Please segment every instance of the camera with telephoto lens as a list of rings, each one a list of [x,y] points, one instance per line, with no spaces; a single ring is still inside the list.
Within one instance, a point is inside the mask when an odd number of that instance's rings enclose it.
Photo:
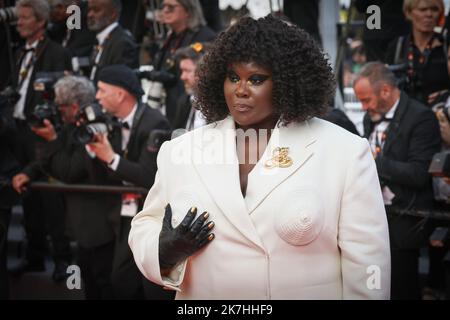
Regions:
[[[105,113],[101,105],[97,103],[93,103],[82,107],[76,116],[77,120],[78,126],[75,131],[74,136],[76,142],[83,145],[95,142],[95,136],[98,134],[111,133],[115,126],[120,126],[120,123],[107,113]]]
[[[8,7],[4,8],[0,8],[0,23],[4,23],[3,22],[7,23],[12,24],[18,20],[17,11],[15,7]]]
[[[408,73],[408,63],[402,63],[400,64],[388,65],[387,68],[394,73],[396,80],[397,87],[401,90],[405,92],[411,97],[417,100],[422,101],[426,101],[426,97],[424,96],[423,87],[423,82],[418,72],[414,72],[411,76]]]
[[[441,111],[448,121],[450,122],[450,105],[447,105],[447,98],[449,97],[449,93],[448,91],[446,92],[437,98],[437,100],[440,102],[435,103],[432,107],[432,111],[436,114]]]
[[[149,65],[144,65],[138,69],[134,70],[136,75],[140,80],[144,79],[148,81],[147,91],[144,97],[144,102],[148,103],[149,106],[155,109],[161,108],[164,104],[166,96],[164,85],[176,81],[176,76],[170,72],[161,70],[162,71],[155,70],[153,66]]]
[[[160,71],[156,70],[151,66],[142,66],[138,69],[134,70],[136,74],[139,79],[146,79],[150,81],[154,81],[164,83],[162,84],[169,83],[175,81],[176,77],[175,75],[167,71],[162,70]]]
[[[450,152],[440,152],[435,154],[434,154],[433,158],[429,167],[428,171],[432,176],[437,177],[450,177]]]
[[[35,127],[44,127],[44,120],[46,119],[50,121],[56,131],[59,131],[62,125],[62,119],[58,108],[54,101],[55,94],[54,91],[54,85],[58,79],[64,76],[64,72],[38,72],[33,85],[35,91],[41,96],[43,103],[36,105],[31,115],[26,118],[30,126]]]
[[[91,62],[90,57],[84,56],[82,57],[73,57],[71,62],[72,64],[72,69],[75,75],[89,77],[92,66]]]
[[[387,67],[394,75],[396,79],[396,83],[399,89],[406,91],[410,91],[410,80],[407,74],[408,68],[408,64],[404,63],[400,64],[388,65]]]

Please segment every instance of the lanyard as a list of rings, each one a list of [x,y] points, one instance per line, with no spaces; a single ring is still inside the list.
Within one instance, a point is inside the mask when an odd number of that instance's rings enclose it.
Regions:
[[[433,42],[435,38],[434,33],[428,42],[422,54],[418,49],[419,54],[419,58],[416,57],[416,50],[414,50],[414,40],[412,34],[411,35],[407,57],[408,68],[407,73],[410,84],[411,82],[412,84],[414,79],[417,74],[417,69],[422,68],[427,64],[429,56],[431,52]],[[418,64],[415,69],[415,60]]]

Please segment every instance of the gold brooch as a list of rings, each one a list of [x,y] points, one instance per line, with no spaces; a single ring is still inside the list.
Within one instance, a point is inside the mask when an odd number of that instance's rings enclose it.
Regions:
[[[265,167],[269,169],[275,168],[276,167],[285,168],[290,167],[293,163],[292,159],[288,156],[289,151],[289,147],[276,147],[272,154],[273,155],[271,159],[267,160],[265,163]]]

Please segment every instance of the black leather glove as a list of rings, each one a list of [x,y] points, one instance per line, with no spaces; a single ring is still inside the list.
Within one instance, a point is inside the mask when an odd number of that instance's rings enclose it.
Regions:
[[[214,234],[207,234],[214,226],[214,222],[205,223],[209,216],[209,213],[205,212],[203,213],[193,222],[197,212],[197,208],[191,208],[186,215],[181,223],[175,228],[172,227],[172,213],[170,205],[168,204],[165,209],[165,214],[162,229],[159,236],[159,261],[161,269],[170,269],[178,263],[184,260],[214,239]]]

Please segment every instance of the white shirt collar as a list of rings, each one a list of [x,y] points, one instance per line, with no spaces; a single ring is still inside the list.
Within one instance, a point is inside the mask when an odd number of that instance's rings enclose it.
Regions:
[[[136,103],[131,112],[123,119],[121,119],[121,122],[123,123],[127,122],[130,129],[131,129],[133,124],[134,118],[135,112],[136,114],[138,104]]]
[[[37,48],[39,41],[40,40],[36,40],[31,44],[26,43],[25,48],[25,49],[29,50],[27,49],[32,49],[33,47],[33,49]]]
[[[96,35],[96,37],[98,41],[99,44],[102,45],[110,33],[118,26],[118,22],[114,22],[107,27]]]
[[[400,99],[400,97],[394,104],[392,108],[385,114],[385,118],[387,119],[391,119],[394,118],[395,112],[398,106]]]

